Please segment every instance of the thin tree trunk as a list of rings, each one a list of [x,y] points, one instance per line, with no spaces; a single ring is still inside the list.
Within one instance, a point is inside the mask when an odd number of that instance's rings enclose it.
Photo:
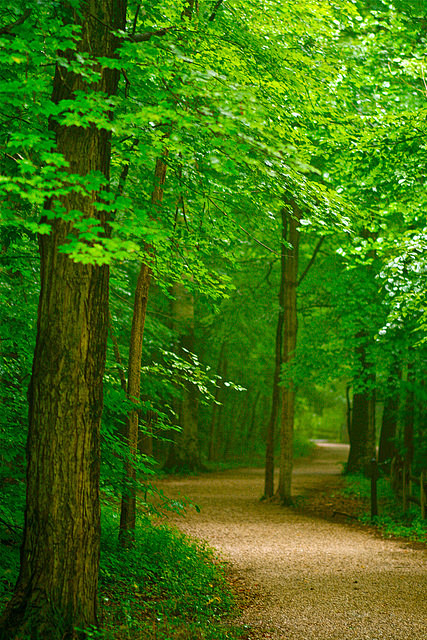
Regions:
[[[287,209],[282,210],[282,225],[287,217],[289,231],[287,240],[293,248],[287,251],[285,269],[284,290],[285,288],[284,315],[283,355],[282,361],[284,365],[291,364],[294,357],[297,341],[297,288],[299,241],[300,235],[298,229],[301,213],[296,204],[291,201],[292,213],[288,213]],[[281,441],[280,464],[278,495],[281,503],[286,505],[292,503],[291,494],[293,459],[293,440],[295,393],[293,381],[289,379],[282,390],[281,423]]]
[[[385,400],[382,419],[379,447],[378,462],[390,469],[390,464],[395,452],[395,445],[393,441],[396,436],[397,428],[397,419],[399,403],[397,397],[393,395]]]
[[[351,386],[348,384],[346,387],[346,421],[348,437],[349,441],[351,440],[352,416],[352,409],[350,395]]]
[[[397,433],[397,428],[399,408],[399,397],[397,381],[401,378],[401,371],[400,367],[396,365],[388,381],[387,390],[387,395],[384,402],[384,406],[382,420],[379,445],[378,461],[389,473],[391,461],[396,453],[396,446],[394,440]]]
[[[179,432],[175,432],[173,440],[170,445],[167,459],[164,466],[165,469],[183,469],[192,471],[201,468],[201,464],[198,434],[198,393],[195,385],[189,381],[183,383],[182,395],[176,404],[176,411],[181,429]],[[176,282],[173,287],[173,295],[172,312],[174,327],[180,335],[179,342],[179,351],[181,356],[185,357],[187,352],[194,353],[194,300],[193,296],[182,283]]]
[[[242,394],[234,394],[234,400],[231,407],[228,406],[228,410],[226,416],[226,425],[224,429],[223,450],[223,458],[227,459],[234,450],[235,436],[239,430],[239,426],[244,420],[247,407],[247,396],[248,392],[245,392],[245,401],[240,399]]]
[[[352,386],[357,388],[353,396],[353,411],[350,435],[350,448],[346,471],[348,473],[362,472],[367,474],[372,458],[376,457],[376,430],[375,419],[376,397],[376,374],[374,364],[370,360],[368,354],[368,347],[372,339],[366,329],[361,329],[356,335],[357,346],[356,351],[356,358],[359,364],[359,380]],[[361,233],[363,239],[372,239],[378,235],[364,228]],[[373,261],[376,254],[375,250],[371,250],[368,255]],[[372,267],[368,267],[368,272],[373,278]],[[371,289],[373,296],[375,292]]]
[[[125,461],[125,477],[121,503],[119,540],[122,546],[133,545],[136,522],[136,470],[138,446],[138,420],[139,412],[137,407],[128,414],[123,431],[123,436],[128,448],[128,457]],[[134,304],[129,353],[127,394],[130,401],[138,405],[140,400],[141,363],[143,338],[150,279],[150,268],[143,263],[140,269],[135,292]]]
[[[224,404],[222,403],[217,407],[216,430],[214,457],[215,460],[222,459],[224,456],[225,447],[224,449],[224,427],[223,423],[224,411]],[[226,357],[224,357],[223,367],[222,372],[222,376],[223,380],[226,379],[228,370],[228,361]],[[219,447],[219,443],[223,444],[222,448]]]
[[[411,466],[414,456],[414,427],[415,419],[414,386],[414,366],[413,362],[409,362],[407,370],[407,383],[405,407],[404,418],[404,459],[407,466]]]
[[[251,395],[248,391],[247,402],[242,403],[241,412],[241,416],[238,420],[234,429],[232,429],[231,436],[229,443],[229,452],[242,458],[247,449],[245,443],[245,435],[247,431],[246,426],[250,421],[251,409],[251,401],[250,403]]]
[[[278,409],[281,405],[282,397],[282,392],[279,385],[280,371],[283,361],[282,357],[283,341],[284,314],[285,298],[285,282],[286,260],[287,251],[286,246],[287,230],[286,226],[287,218],[283,219],[283,211],[282,214],[282,234],[281,257],[281,274],[279,294],[279,309],[276,334],[275,353],[275,366],[273,384],[272,401],[270,419],[267,430],[266,449],[265,482],[264,496],[268,498],[274,496],[274,446],[275,426],[277,421]],[[296,288],[300,285],[312,266],[321,247],[324,241],[324,236],[318,242],[314,250],[311,258],[299,279],[296,282]],[[300,214],[294,204],[293,209],[297,216],[298,222]],[[289,405],[293,414],[294,409]],[[295,294],[295,306],[296,304],[296,292]],[[285,401],[289,404],[289,398]],[[298,270],[298,263],[295,268]],[[296,339],[296,329],[295,331],[295,341]]]
[[[100,470],[100,422],[103,404],[102,383],[105,363],[108,322],[108,268],[76,263],[58,249],[73,231],[72,222],[57,218],[50,222],[51,233],[40,237],[41,275],[37,336],[29,394],[29,431],[27,449],[27,499],[20,571],[14,594],[0,623],[1,639],[22,638],[26,633],[39,638],[73,637],[73,628],[97,624],[97,596],[100,538],[99,476]],[[110,164],[110,135],[106,129],[67,127],[51,122],[49,127],[55,131],[58,152],[63,154],[69,165],[68,172],[84,176],[93,171],[102,172],[108,181]],[[118,41],[111,33],[125,27],[125,1],[90,0],[80,6],[81,18],[74,14],[74,22],[82,24],[82,35],[77,50],[92,56],[113,56]],[[72,99],[76,90],[87,91],[87,86],[81,76],[57,66],[53,86],[52,100],[56,103],[64,99]],[[106,228],[106,219],[94,205],[94,198],[76,192],[60,199],[65,211],[77,210],[85,217],[96,218]],[[118,73],[104,69],[97,85],[91,85],[90,89],[113,95],[117,90]],[[75,52],[66,52],[69,59],[74,58]]]
[[[370,461],[375,455],[375,373],[373,369],[373,365],[367,361],[366,346],[365,342],[366,338],[365,334],[361,332],[358,337],[360,343],[356,349],[361,371],[360,375],[364,390],[353,393],[353,405],[352,420],[350,434],[350,448],[346,471],[348,473],[366,472],[368,468]]]
[[[281,397],[281,389],[279,385],[280,373],[282,362],[283,328],[284,324],[285,284],[286,255],[288,250],[286,241],[287,231],[287,217],[282,213],[281,261],[280,284],[278,298],[279,308],[277,322],[275,346],[275,364],[273,380],[271,412],[267,430],[266,443],[265,474],[265,483],[264,494],[266,498],[271,498],[274,494],[274,448],[275,432]]]
[[[128,414],[123,430],[122,436],[128,448],[128,457],[125,461],[124,468],[124,487],[122,495],[121,506],[119,540],[122,546],[133,545],[136,522],[136,470],[139,434],[139,411],[137,407]],[[140,269],[135,292],[129,352],[127,394],[128,398],[137,405],[140,401],[141,365],[144,330],[150,282],[152,273],[150,267],[142,262]],[[152,204],[160,205],[163,198],[163,188],[166,177],[167,166],[162,158],[158,158],[156,164],[154,186],[152,197]],[[152,248],[146,244],[146,254],[152,253]],[[146,449],[152,448],[152,443],[145,442]],[[168,155],[168,151],[164,150],[164,157]]]
[[[158,415],[156,411],[150,410],[145,413],[144,419],[144,425],[142,431],[140,428],[139,432],[138,451],[142,454],[153,458],[153,453],[154,449],[153,444],[153,429],[156,424],[158,419]]]

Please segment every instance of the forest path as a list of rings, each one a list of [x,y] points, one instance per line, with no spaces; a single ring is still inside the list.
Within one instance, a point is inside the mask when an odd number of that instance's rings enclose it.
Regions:
[[[427,551],[401,541],[381,539],[370,531],[343,523],[333,522],[260,500],[263,489],[263,470],[250,468],[203,474],[197,477],[169,478],[158,484],[170,496],[187,496],[200,506],[201,512],[189,509],[186,519],[171,517],[179,528],[192,536],[205,540],[231,562],[233,578],[250,596],[238,622],[249,625],[248,639],[299,640],[427,640]],[[338,486],[343,463],[347,456],[347,446],[319,443],[312,459],[296,462],[294,473],[294,494],[331,491]]]

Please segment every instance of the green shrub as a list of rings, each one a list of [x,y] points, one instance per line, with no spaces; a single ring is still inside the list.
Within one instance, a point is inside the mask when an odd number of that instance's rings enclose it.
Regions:
[[[177,530],[162,524],[155,524],[148,518],[144,518],[137,526],[135,547],[123,550],[118,544],[118,515],[109,507],[103,508],[100,579],[100,613],[101,629],[91,628],[80,630],[83,638],[98,640],[230,640],[239,637],[239,630],[223,622],[224,616],[232,612],[234,606],[232,593],[226,579],[226,567],[206,545],[192,540]],[[11,596],[19,568],[19,553],[20,531],[2,531],[0,562],[0,611]]]
[[[225,566],[206,545],[194,541],[180,532],[165,525],[155,524],[148,518],[141,521],[137,529],[136,542],[134,548],[123,550],[117,546],[117,516],[111,511],[104,516],[100,582],[100,588],[104,633],[110,633],[112,638],[155,639],[221,640],[236,637],[237,632],[222,623],[222,618],[233,610],[233,598],[225,577]]]
[[[377,491],[379,510],[379,514],[372,522],[387,536],[403,537],[413,541],[427,542],[427,521],[422,519],[419,508],[413,507],[404,512],[401,504],[396,498],[387,477],[380,477],[377,483]],[[371,523],[370,508],[371,480],[360,474],[345,475],[345,485],[341,491],[342,495],[358,498],[365,505],[365,509],[359,520],[365,523]]]

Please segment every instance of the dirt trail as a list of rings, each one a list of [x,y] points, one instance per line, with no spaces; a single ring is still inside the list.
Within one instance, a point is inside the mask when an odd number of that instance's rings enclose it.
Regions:
[[[383,540],[371,532],[343,523],[330,522],[312,515],[305,515],[275,504],[260,502],[263,486],[263,471],[259,469],[240,469],[186,478],[170,478],[160,483],[167,495],[186,495],[201,507],[200,513],[190,509],[186,518],[174,520],[180,529],[197,538],[206,540],[231,562],[236,579],[241,580],[252,594],[239,622],[250,625],[250,639],[298,640],[427,640],[427,552],[400,541]],[[347,446],[320,444],[313,459],[296,464],[294,475],[294,494],[333,490],[340,481],[339,474],[347,455]]]

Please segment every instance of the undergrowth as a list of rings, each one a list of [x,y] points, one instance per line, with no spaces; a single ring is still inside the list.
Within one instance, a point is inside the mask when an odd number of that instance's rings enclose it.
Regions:
[[[427,542],[427,521],[421,518],[420,509],[412,505],[407,511],[403,511],[402,505],[398,502],[387,477],[380,477],[377,482],[378,507],[379,513],[371,522],[370,509],[371,480],[360,474],[345,475],[345,485],[341,491],[344,496],[354,497],[360,500],[363,507],[363,512],[358,519],[362,522],[372,524],[378,527],[386,537],[401,537],[413,541]]]
[[[103,527],[103,551],[101,559],[101,600],[104,629],[112,632],[109,637],[116,639],[129,638],[133,640],[223,640],[237,637],[233,630],[225,626],[222,619],[233,610],[233,598],[225,576],[225,567],[207,546],[192,540],[181,533],[165,525],[156,525],[146,518],[138,527],[135,548],[125,551],[117,550],[117,521],[110,512],[105,519]]]
[[[101,555],[99,599],[101,628],[84,629],[83,638],[99,640],[235,640],[241,636],[240,630],[224,622],[224,617],[234,612],[233,596],[226,579],[226,568],[208,547],[165,525],[155,524],[148,518],[141,521],[137,527],[135,547],[124,551],[117,545],[118,519],[111,509],[104,509]],[[0,561],[0,611],[10,597],[17,574],[19,561],[19,540],[10,538],[5,545],[2,539]]]
[[[255,449],[249,449],[239,455],[232,457],[227,457],[219,461],[207,461],[205,464],[205,470],[210,471],[219,471],[245,467],[250,467],[263,468],[265,464],[265,445]],[[296,431],[293,438],[293,458],[297,459],[311,456],[317,445],[303,433]],[[278,461],[280,453],[278,445],[275,451],[275,458]]]

